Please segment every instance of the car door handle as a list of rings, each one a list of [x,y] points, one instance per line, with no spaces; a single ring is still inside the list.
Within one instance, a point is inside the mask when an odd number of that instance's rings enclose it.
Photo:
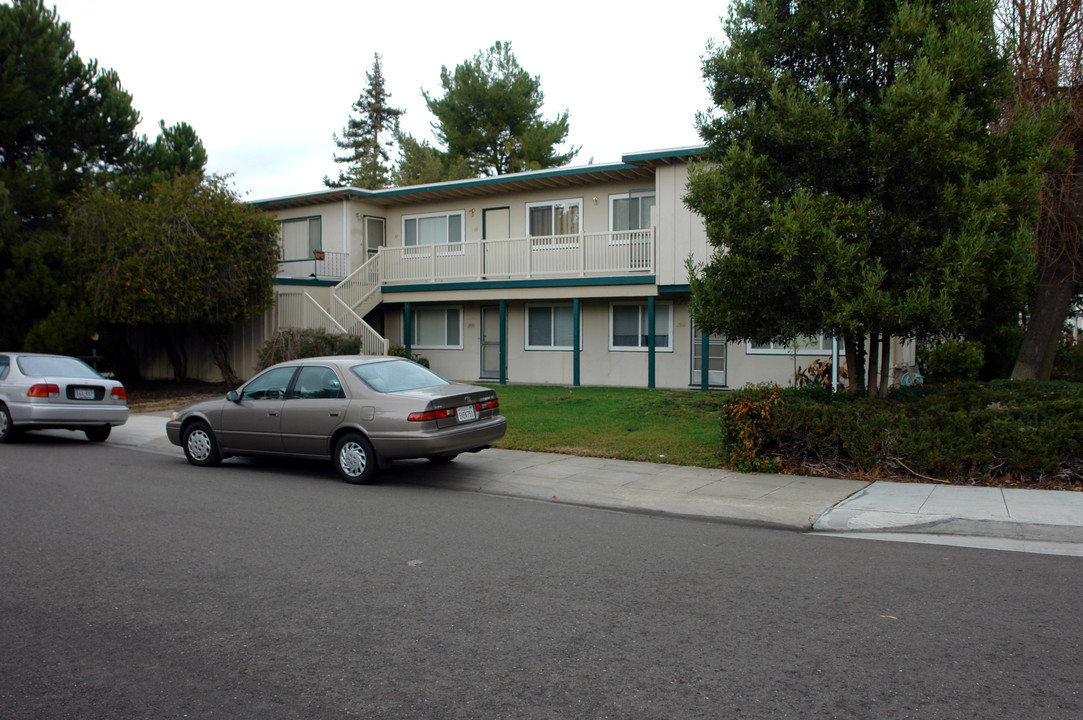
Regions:
[[[277,416],[278,412],[276,411],[268,411],[268,415],[271,416]]]
[[[336,411],[333,411],[328,414],[332,417],[337,417],[341,414],[340,413]]]

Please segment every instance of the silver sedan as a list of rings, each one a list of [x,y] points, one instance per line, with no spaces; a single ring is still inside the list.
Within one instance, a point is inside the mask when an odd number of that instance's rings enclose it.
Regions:
[[[0,443],[11,441],[20,431],[40,429],[65,429],[82,431],[91,442],[101,442],[107,439],[113,426],[124,425],[129,414],[125,387],[118,381],[104,378],[90,366],[73,357],[43,354],[9,352],[0,354]]]
[[[448,462],[460,453],[482,450],[505,435],[506,420],[500,413],[496,392],[483,387],[450,382],[410,360],[379,356],[338,356],[295,360],[270,367],[224,398],[198,402],[175,411],[166,425],[168,440],[182,447],[190,464],[211,467],[230,455],[264,455],[332,460],[339,475],[349,483],[370,483],[377,470],[395,459],[427,458],[435,462]]]

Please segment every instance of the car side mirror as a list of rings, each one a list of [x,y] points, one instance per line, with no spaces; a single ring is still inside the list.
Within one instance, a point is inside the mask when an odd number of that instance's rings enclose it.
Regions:
[[[239,394],[234,390],[232,390],[227,393],[226,398],[229,401],[235,403],[239,402],[240,398]]]

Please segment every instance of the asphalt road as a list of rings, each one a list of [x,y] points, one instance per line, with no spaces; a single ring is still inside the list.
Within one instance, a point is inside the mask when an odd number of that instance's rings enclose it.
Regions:
[[[0,718],[36,718],[1081,718],[1083,565],[1078,558],[836,539],[754,527],[603,511],[420,487],[411,481],[441,468],[423,463],[403,463],[372,487],[339,483],[328,465],[232,462],[215,469],[197,469],[174,457],[42,435],[0,447]]]

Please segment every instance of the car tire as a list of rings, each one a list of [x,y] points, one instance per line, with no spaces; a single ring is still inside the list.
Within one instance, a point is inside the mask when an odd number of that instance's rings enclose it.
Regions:
[[[104,442],[110,435],[111,431],[111,427],[109,424],[83,430],[89,442],[98,443]]]
[[[430,462],[438,464],[444,464],[449,463],[455,459],[458,455],[458,453],[450,453],[441,455],[431,456],[427,458]]]
[[[17,434],[13,424],[9,410],[5,405],[0,404],[0,444],[11,442]]]
[[[216,438],[211,428],[205,422],[195,422],[185,428],[182,434],[182,445],[187,460],[193,465],[204,467],[217,466],[222,460]]]
[[[378,463],[373,447],[366,437],[359,433],[349,433],[342,436],[336,443],[333,458],[335,468],[342,479],[351,484],[366,484],[372,481],[378,469]]]

